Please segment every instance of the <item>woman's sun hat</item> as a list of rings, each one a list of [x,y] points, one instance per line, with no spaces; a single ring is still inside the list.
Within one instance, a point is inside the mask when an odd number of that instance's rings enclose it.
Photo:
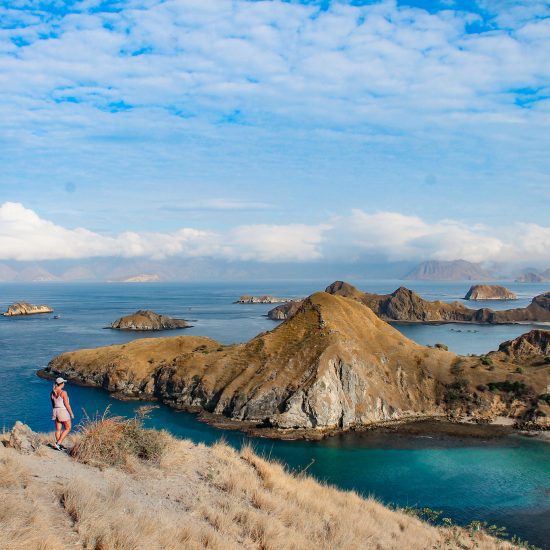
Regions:
[[[58,377],[55,381],[57,385],[64,383],[68,381],[61,377]]]

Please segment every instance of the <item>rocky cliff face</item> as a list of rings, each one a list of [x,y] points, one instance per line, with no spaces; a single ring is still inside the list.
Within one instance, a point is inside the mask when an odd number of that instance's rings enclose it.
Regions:
[[[189,326],[185,320],[181,319],[175,319],[167,316],[161,315],[149,310],[140,310],[135,313],[121,318],[115,321],[111,324],[111,328],[122,330],[147,331],[155,331],[186,328]]]
[[[62,375],[70,379],[132,397],[157,398],[177,408],[206,411],[218,419],[226,418],[258,427],[321,433],[387,421],[453,414],[468,414],[490,410],[495,397],[492,392],[459,401],[447,398],[459,376],[453,369],[459,358],[450,352],[418,345],[384,322],[358,301],[325,293],[317,293],[304,300],[295,315],[272,331],[260,335],[244,344],[224,346],[208,338],[190,336],[136,340],[124,345],[65,353],[55,358],[43,372],[44,377]],[[470,381],[461,383],[459,396],[472,394],[476,383],[484,383],[492,376],[503,377],[500,367],[494,372],[477,371],[477,362]],[[476,358],[461,358],[466,363],[480,361]],[[537,385],[544,374],[539,371],[536,379]],[[503,405],[498,411],[509,410]]]
[[[522,359],[537,358],[541,356],[550,357],[550,330],[545,330],[535,329],[512,340],[504,342],[499,346],[498,352],[506,354],[509,357],[516,359]]]
[[[293,315],[297,312],[302,302],[300,300],[295,302],[290,302],[284,303],[270,310],[267,315],[270,319],[275,320],[283,320],[287,319]]]
[[[46,305],[35,305],[24,302],[19,303],[15,303],[9,306],[7,310],[3,315],[6,316],[14,316],[27,315],[47,313],[52,313],[53,309]]]
[[[462,260],[457,260],[453,261],[427,261],[420,264],[413,270],[406,275],[403,279],[410,280],[454,280],[458,281],[463,280],[488,280],[492,279],[492,275],[478,264],[473,263]]]
[[[499,285],[472,285],[465,296],[465,300],[516,300],[517,298],[516,294],[504,287]]]

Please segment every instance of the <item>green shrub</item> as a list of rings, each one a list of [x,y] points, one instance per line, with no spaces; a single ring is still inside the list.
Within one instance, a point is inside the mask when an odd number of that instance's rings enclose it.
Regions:
[[[467,390],[468,386],[468,381],[463,378],[459,378],[454,383],[446,385],[446,390],[444,398],[447,403],[458,401],[470,400],[471,397]]]
[[[487,355],[482,355],[481,357],[480,355],[480,360],[483,365],[489,366],[493,366],[493,361],[491,357]]]
[[[448,346],[442,343],[436,343],[434,347],[440,349],[447,351],[448,351]]]
[[[462,359],[458,358],[457,358],[452,365],[450,371],[452,375],[456,377],[460,377],[463,374],[464,370],[462,365],[463,361]]]
[[[489,390],[494,392],[499,391],[508,393],[512,394],[516,397],[522,397],[530,393],[530,389],[525,383],[517,381],[512,382],[510,381],[503,381],[501,382],[489,382],[487,386],[488,386]]]
[[[517,373],[522,374],[524,373],[524,369],[521,367],[517,367],[515,371]]]
[[[546,404],[550,405],[550,393],[547,393],[539,395],[538,399],[542,401],[546,402]]]

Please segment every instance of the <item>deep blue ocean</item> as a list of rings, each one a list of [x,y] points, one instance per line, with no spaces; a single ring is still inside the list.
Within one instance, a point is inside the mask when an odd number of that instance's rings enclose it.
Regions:
[[[506,527],[509,533],[518,535],[544,548],[550,548],[550,444],[516,436],[495,440],[483,440],[368,433],[348,433],[318,442],[296,441],[279,441],[248,437],[237,431],[224,431],[199,422],[191,415],[158,406],[147,421],[149,426],[166,429],[178,436],[207,443],[223,438],[236,447],[251,439],[257,451],[282,461],[295,471],[305,469],[322,481],[373,496],[388,504],[433,508],[463,525],[477,519]],[[18,418],[37,430],[49,432],[52,428],[49,394],[51,383],[36,377],[36,371],[56,355],[64,351],[126,342],[134,338],[164,336],[176,332],[147,334],[119,332],[104,328],[120,316],[145,308],[190,320],[193,327],[177,333],[205,335],[226,343],[245,341],[260,332],[274,328],[278,324],[265,317],[270,305],[244,305],[232,303],[242,294],[271,294],[289,297],[301,297],[325,288],[332,280],[322,281],[290,281],[238,283],[66,284],[56,283],[32,284],[0,283],[0,307],[3,311],[11,302],[24,301],[52,306],[60,319],[47,315],[16,318],[0,317],[0,428],[9,429]],[[404,334],[422,344],[444,343],[457,353],[483,353],[497,348],[499,343],[532,329],[532,325],[481,326],[453,325],[396,325]],[[109,404],[112,414],[131,415],[141,403],[116,401],[100,390],[69,385],[68,389],[78,423],[85,411],[90,415],[104,411]],[[469,283],[440,283],[407,281],[406,285],[428,299],[460,300],[469,288]],[[521,298],[513,302],[476,303],[470,307],[510,308],[526,306],[533,296],[549,289],[548,285],[506,284]],[[397,281],[350,281],[364,291],[389,293],[402,284]]]

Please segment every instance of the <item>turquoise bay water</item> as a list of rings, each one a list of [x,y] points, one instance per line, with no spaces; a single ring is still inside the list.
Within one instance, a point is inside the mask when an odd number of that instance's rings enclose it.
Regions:
[[[461,524],[477,519],[508,527],[508,531],[543,547],[550,539],[550,445],[518,437],[487,441],[469,439],[417,437],[392,434],[350,433],[317,442],[281,441],[253,438],[252,443],[258,451],[284,462],[294,471],[305,469],[317,478],[345,489],[353,489],[391,504],[435,508]],[[36,430],[50,430],[49,382],[39,379],[34,373],[54,356],[64,351],[128,341],[141,335],[103,329],[116,318],[142,307],[189,319],[196,326],[177,334],[203,334],[227,343],[246,340],[277,325],[264,316],[271,306],[232,304],[239,295],[268,293],[300,297],[323,288],[331,282],[279,282],[274,283],[174,284],[0,284],[0,308],[19,300],[50,304],[62,318],[55,320],[50,315],[25,318],[0,318],[0,425],[8,429],[19,418]],[[397,326],[410,337],[424,344],[445,343],[458,353],[482,353],[496,348],[500,342],[530,330],[530,326],[509,326],[489,327],[461,325],[415,326]],[[194,416],[158,406],[147,421],[149,426],[166,428],[174,434],[198,442],[212,443],[222,437],[235,447],[251,439],[239,432],[220,430],[197,421]],[[100,390],[70,386],[70,395],[78,420],[85,409],[90,415],[110,405],[113,414],[131,415],[141,403],[116,401]],[[414,283],[408,285],[428,299],[458,300],[467,290],[468,284]],[[527,304],[534,295],[546,290],[544,285],[509,285],[521,295],[517,302],[495,303],[492,307],[520,307]],[[400,283],[390,282],[358,282],[357,287],[374,292],[390,292]]]

